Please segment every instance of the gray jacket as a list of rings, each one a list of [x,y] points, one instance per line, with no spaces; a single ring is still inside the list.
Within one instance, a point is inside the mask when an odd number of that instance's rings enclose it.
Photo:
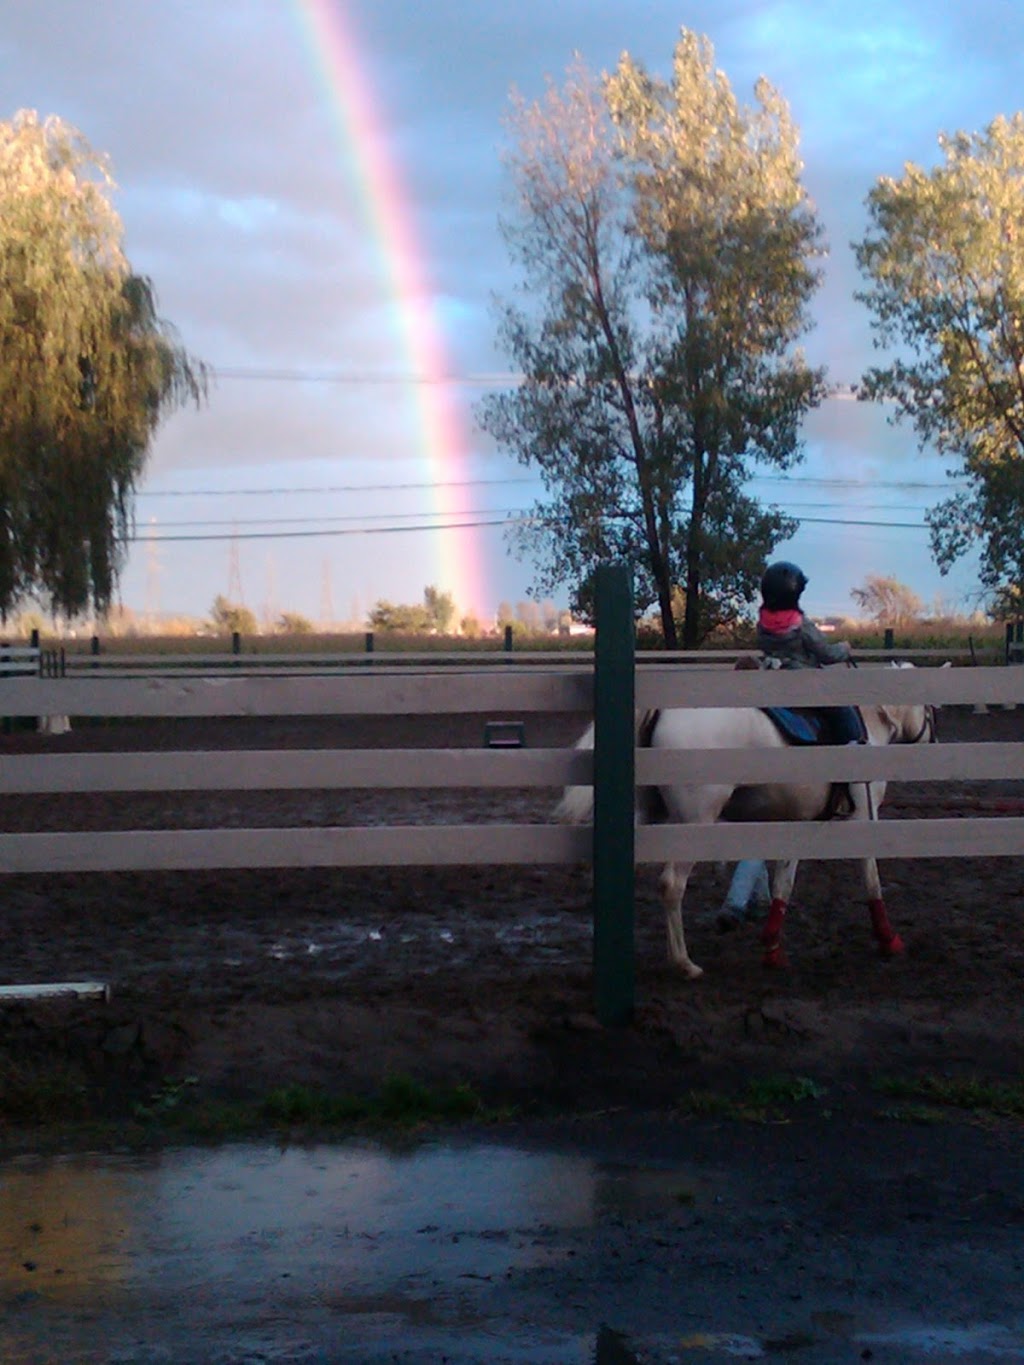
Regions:
[[[804,617],[802,612],[781,613],[761,611],[757,631],[757,646],[768,656],[779,660],[783,668],[797,668],[814,667],[848,661],[851,656],[851,647],[847,641],[830,642],[822,632]],[[794,618],[784,629],[770,629],[769,626],[778,626],[783,615]]]

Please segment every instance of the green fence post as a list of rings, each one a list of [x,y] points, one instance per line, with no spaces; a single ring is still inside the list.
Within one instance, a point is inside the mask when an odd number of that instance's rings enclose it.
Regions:
[[[631,577],[625,565],[598,566],[595,576],[594,773],[593,863],[595,1000],[598,1021],[605,1026],[629,1023],[634,1011],[635,735],[634,681],[635,647]]]

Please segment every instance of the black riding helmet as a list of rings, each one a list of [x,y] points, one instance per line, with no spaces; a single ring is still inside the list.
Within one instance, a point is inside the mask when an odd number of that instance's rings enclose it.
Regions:
[[[769,566],[765,571],[761,581],[761,592],[764,605],[771,610],[780,610],[793,609],[798,607],[800,597],[808,581],[802,570],[796,565],[787,561],[779,561]]]

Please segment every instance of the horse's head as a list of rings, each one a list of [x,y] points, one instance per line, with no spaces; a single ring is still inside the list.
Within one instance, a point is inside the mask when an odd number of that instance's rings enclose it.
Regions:
[[[880,705],[877,710],[883,722],[889,729],[889,743],[915,744],[922,742],[935,742],[937,738],[936,729],[936,708],[933,704],[915,703],[902,705]],[[914,668],[913,662],[905,661],[893,661],[891,666],[899,669]],[[948,662],[941,667],[951,667]]]

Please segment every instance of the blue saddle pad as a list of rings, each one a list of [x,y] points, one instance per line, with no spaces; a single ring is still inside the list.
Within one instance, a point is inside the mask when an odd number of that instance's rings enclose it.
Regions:
[[[780,731],[790,742],[800,745],[811,745],[823,742],[823,724],[820,716],[782,707],[763,707],[763,712],[770,718]]]

